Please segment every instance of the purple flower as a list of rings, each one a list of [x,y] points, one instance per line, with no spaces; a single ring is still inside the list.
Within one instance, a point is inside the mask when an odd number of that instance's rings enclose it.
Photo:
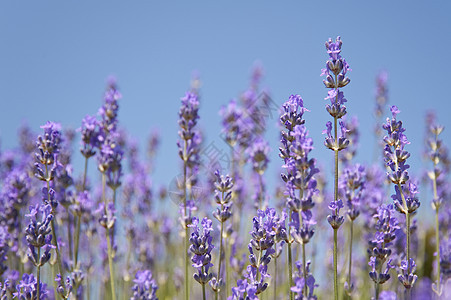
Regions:
[[[100,125],[95,116],[88,115],[82,120],[82,124],[78,131],[82,132],[81,133],[81,146],[80,150],[83,155],[87,158],[94,156],[96,152],[95,150],[99,145],[99,127]]]
[[[263,174],[265,171],[267,167],[269,161],[268,156],[268,154],[270,150],[268,143],[260,137],[255,139],[251,147],[247,151],[251,160],[253,170],[259,174]]]
[[[332,214],[327,216],[327,220],[332,227],[332,228],[337,229],[342,225],[344,221],[344,217],[339,215],[340,209],[344,207],[343,203],[341,199],[336,200],[338,201],[331,201],[328,207],[331,210]]]
[[[44,129],[44,135],[39,135],[36,144],[37,150],[35,154],[36,161],[35,166],[35,176],[40,180],[45,181],[49,181],[53,179],[55,175],[55,170],[57,166],[56,162],[57,154],[59,153],[61,140],[61,125],[58,123],[48,122],[40,128]]]
[[[8,268],[7,264],[4,262],[6,262],[8,258],[7,256],[9,249],[10,248],[8,243],[10,239],[10,235],[8,232],[7,228],[2,225],[0,225],[0,278]]]
[[[350,220],[355,220],[359,216],[360,212],[360,202],[362,198],[362,194],[365,188],[365,169],[363,165],[356,164],[355,166],[349,167],[344,170],[342,176],[340,180],[339,186],[341,194],[346,200],[347,210],[347,214]]]
[[[414,274],[416,267],[415,261],[411,258],[410,258],[408,263],[407,260],[402,260],[400,266],[401,272],[398,276],[399,281],[403,284],[406,289],[408,289],[412,288],[417,279],[417,275]]]
[[[37,297],[37,280],[33,274],[27,274],[23,274],[22,279],[16,287],[16,292],[12,294],[15,298],[23,300],[35,300]],[[43,300],[48,299],[49,292],[47,290],[47,284],[40,282],[40,299],[38,300]]]
[[[212,221],[205,217],[201,222],[202,228],[202,232],[199,226],[199,221],[195,216],[189,226],[194,229],[189,240],[190,244],[189,250],[194,254],[191,259],[193,263],[192,266],[196,268],[198,273],[194,273],[194,279],[202,285],[204,285],[212,279],[213,274],[208,271],[213,265],[211,262],[211,252],[214,247],[212,240],[211,231],[213,231],[212,225]]]
[[[247,133],[247,128],[244,119],[243,115],[244,115],[242,108],[238,106],[235,100],[231,100],[227,107],[222,107],[220,111],[220,115],[222,118],[222,131],[223,139],[233,148],[236,144],[236,143],[243,140]]]
[[[44,206],[42,205],[38,205],[35,207],[31,205],[29,209],[30,213],[25,215],[25,216],[30,218],[30,222],[28,226],[25,231],[26,233],[26,239],[28,243],[29,249],[28,257],[32,261],[35,266],[41,266],[48,262],[50,258],[52,249],[55,248],[52,244],[52,237],[50,224],[53,219],[52,210],[52,206],[48,204]],[[43,248],[43,252],[41,251],[40,257],[36,251],[36,248]],[[40,214],[40,220],[37,219]]]
[[[99,124],[100,130],[98,137],[100,142],[104,142],[110,134],[111,132],[115,132],[117,129],[117,122],[118,124],[117,116],[119,107],[118,102],[122,97],[121,93],[119,92],[117,87],[116,80],[110,77],[104,96],[104,101],[103,105],[99,108],[98,115],[100,116],[101,120]]]
[[[307,276],[302,275],[304,269],[301,262],[297,260],[296,264],[297,270],[294,279],[295,286],[291,287],[292,292],[296,293],[295,298],[297,300],[302,300],[307,299],[312,300],[318,298],[314,294],[314,290],[319,284],[315,284],[315,280],[313,276],[310,271],[310,260],[306,264],[306,268]],[[308,295],[304,295],[304,290],[306,284],[308,288]],[[307,278],[307,280],[304,279]]]
[[[398,220],[392,215],[394,214],[393,205],[383,205],[378,209],[378,213],[374,217],[376,221],[375,227],[376,231],[373,237],[369,242],[369,247],[368,252],[370,255],[370,260],[369,264],[372,268],[372,270],[369,274],[371,279],[376,283],[383,284],[390,278],[389,270],[394,267],[391,263],[392,260],[389,258],[392,252],[392,246],[396,236],[396,231],[400,228],[398,225]],[[386,267],[384,272],[381,271],[385,262],[387,262]]]
[[[73,289],[72,279],[68,276],[67,275],[66,279],[64,283],[63,280],[60,274],[57,274],[56,279],[55,277],[55,282],[57,282],[57,291],[60,296],[64,299],[66,299]]]
[[[179,112],[179,118],[178,122],[180,129],[178,133],[181,140],[176,141],[179,149],[178,153],[183,162],[184,174],[184,181],[182,187],[184,196],[183,199],[181,211],[181,221],[184,228],[189,224],[191,216],[189,215],[191,211],[195,209],[194,200],[192,199],[188,199],[189,191],[189,187],[196,185],[197,179],[197,174],[199,170],[200,160],[199,153],[202,140],[200,133],[195,128],[199,117],[198,113],[199,107],[198,94],[191,92],[187,92],[183,98],[181,98],[181,106]]]
[[[130,300],[159,300],[156,296],[156,291],[158,288],[156,281],[153,279],[152,274],[150,270],[146,270],[142,271],[138,271],[133,282],[135,283],[132,289],[133,295]]]
[[[215,173],[216,178],[214,196],[216,203],[220,205],[213,213],[213,215],[218,221],[222,223],[229,219],[232,214],[231,210],[233,202],[231,202],[232,196],[233,180],[228,175],[225,177],[220,175],[219,169]]]

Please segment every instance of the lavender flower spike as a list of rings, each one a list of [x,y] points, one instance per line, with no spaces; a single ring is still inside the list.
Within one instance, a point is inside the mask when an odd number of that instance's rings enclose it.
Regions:
[[[178,122],[180,129],[178,133],[181,140],[177,141],[178,151],[179,155],[183,162],[183,200],[181,209],[182,217],[181,216],[182,225],[185,230],[185,249],[184,253],[185,259],[185,299],[189,300],[188,271],[189,260],[188,253],[189,244],[188,239],[188,226],[191,222],[191,218],[189,214],[192,210],[195,210],[194,201],[189,199],[189,188],[192,184],[192,181],[189,185],[189,180],[197,173],[199,160],[199,146],[201,142],[201,136],[195,127],[199,118],[198,112],[199,108],[198,94],[194,92],[187,92],[185,97],[181,98],[181,106],[179,112],[179,118]]]
[[[210,234],[213,230],[212,225],[212,221],[206,217],[201,221],[202,229],[202,233],[198,227],[199,221],[195,216],[189,226],[194,229],[189,240],[190,244],[189,250],[194,254],[191,259],[193,263],[192,266],[197,269],[197,273],[194,274],[194,278],[198,283],[202,285],[203,299],[206,299],[205,292],[205,285],[213,278],[213,274],[209,272],[210,268],[214,265],[211,262],[211,252],[215,246],[212,243],[212,237]]]
[[[138,271],[133,282],[136,284],[132,287],[133,295],[129,300],[159,300],[156,296],[156,291],[158,288],[156,281],[153,279],[152,274],[150,270],[146,270],[142,271]]]
[[[384,151],[385,161],[387,168],[387,175],[390,181],[394,184],[395,192],[392,196],[396,210],[406,216],[406,254],[405,259],[401,263],[402,272],[398,277],[408,291],[409,295],[412,287],[416,280],[416,275],[414,275],[415,267],[415,262],[410,256],[410,231],[411,219],[420,205],[420,203],[416,195],[418,192],[416,185],[409,180],[407,160],[411,155],[403,148],[410,143],[404,133],[405,129],[402,126],[402,122],[395,119],[400,112],[396,106],[391,106],[392,118],[387,118],[387,122],[383,125],[383,129],[387,131],[387,135],[384,137],[385,145]]]
[[[341,52],[342,42],[340,37],[338,37],[334,43],[330,38],[325,44],[329,59],[326,63],[326,68],[322,69],[321,76],[327,76],[323,82],[326,88],[329,88],[328,95],[324,100],[330,100],[330,104],[326,104],[326,111],[333,117],[334,121],[333,126],[331,121],[326,123],[326,129],[322,132],[326,134],[325,146],[334,151],[335,157],[335,170],[334,199],[329,207],[333,206],[335,208],[333,214],[328,216],[328,220],[334,231],[334,299],[338,300],[338,285],[337,262],[338,257],[337,248],[337,232],[343,221],[339,215],[338,184],[338,152],[344,149],[350,144],[346,137],[347,130],[344,123],[340,122],[341,134],[338,138],[338,120],[347,114],[344,103],[347,102],[340,88],[345,87],[351,80],[346,76],[350,68],[345,59],[341,58]],[[332,128],[334,133],[332,136]]]

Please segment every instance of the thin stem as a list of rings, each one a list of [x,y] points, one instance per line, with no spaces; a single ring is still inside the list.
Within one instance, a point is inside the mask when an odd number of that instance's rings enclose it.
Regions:
[[[65,276],[64,275],[64,270],[62,266],[61,254],[60,254],[56,233],[55,226],[56,212],[53,207],[52,205],[52,214],[54,217],[51,221],[52,241],[55,248],[56,253],[59,272],[63,280],[64,280]],[[47,198],[50,203],[51,196],[50,198],[50,181],[47,164],[45,164],[46,179],[47,189]],[[62,285],[63,287],[64,295],[66,295],[66,289],[64,284]],[[58,283],[54,282],[55,289],[57,288],[57,284]]]
[[[288,248],[288,263],[289,285],[289,290],[290,300],[293,300],[293,294],[291,290],[291,288],[293,285],[292,266],[292,259],[291,242],[292,244],[291,238],[290,227],[289,225],[288,231],[288,235],[289,241],[287,242]],[[289,221],[291,224],[292,220],[291,215],[291,209],[290,211]]]
[[[337,300],[338,300],[338,282],[337,277],[338,279],[337,264],[337,235],[338,229],[335,229],[334,227],[334,246],[333,250],[334,268],[334,299]]]
[[[223,254],[222,256],[223,248],[223,230],[224,224],[225,223],[221,222],[220,240],[219,258],[218,267],[218,274],[217,272],[218,281],[219,283],[221,271],[221,265]],[[223,209],[223,205],[221,202],[221,212]],[[216,299],[218,298],[218,294],[220,293],[216,293]],[[224,194],[224,192],[221,193]]]
[[[75,243],[74,256],[74,265],[76,269],[77,267],[78,262],[79,246],[80,237],[81,221],[81,213],[77,214],[77,218],[76,222],[77,224],[75,236],[74,238],[75,240],[74,245]],[[84,169],[82,187],[82,192],[84,192],[86,187],[87,172],[88,166],[88,157],[85,157]]]
[[[37,247],[37,257],[39,261],[38,260],[37,267],[37,299],[40,299],[40,269],[41,265],[40,260],[40,247]]]
[[[379,298],[380,286],[379,282],[375,282],[375,300],[378,300]]]
[[[226,258],[228,257],[227,254],[231,252],[230,245],[226,239],[226,244],[224,248],[224,256],[225,264],[226,270],[225,268],[226,274],[225,288],[226,296],[225,294],[226,298],[228,296],[229,286],[229,278],[230,270],[229,263],[229,259]],[[230,252],[229,251],[230,249]]]
[[[334,180],[335,178],[334,187],[334,202],[338,201],[338,146],[338,142],[337,137],[338,139],[337,128],[337,117],[334,117],[334,129],[335,147],[334,151],[335,157],[335,173]],[[335,300],[338,300],[338,282],[337,259],[338,259],[337,238],[338,228],[334,229],[334,246],[333,250],[334,262],[334,294]],[[338,215],[338,205],[335,209],[335,214]]]
[[[276,300],[277,296],[277,255],[274,259],[274,300]]]
[[[68,208],[68,206],[66,210],[67,214],[67,218],[68,216],[67,223],[68,238],[69,256],[72,261],[74,257],[73,254],[72,237],[72,221],[70,213]]]
[[[436,276],[437,286],[437,293],[440,295],[441,290],[440,285],[440,272],[441,274],[440,265],[440,250],[439,229],[439,205],[437,202],[435,205],[435,212],[436,210],[435,219],[435,227],[436,249],[436,264],[437,272]],[[437,183],[437,178],[435,170],[436,168],[437,163],[438,162],[434,161],[434,171],[433,186],[434,200],[438,200]],[[437,140],[437,135],[436,138]]]
[[[410,224],[411,222],[410,217],[411,219],[410,213],[406,211],[406,244],[407,260],[407,264],[409,272],[411,271],[410,267]],[[409,288],[407,292],[407,299],[411,299],[411,288]]]
[[[189,245],[189,231],[187,225],[188,224],[184,224],[185,228],[185,251],[184,255],[185,259],[185,300],[189,300],[189,282],[188,284],[189,279],[188,275],[189,257],[188,253]],[[186,156],[187,148],[187,142],[185,139],[184,146],[183,158],[184,164],[183,168],[184,172],[183,184],[184,186],[184,195],[183,199],[184,209],[184,217],[188,216],[187,215],[187,154]]]
[[[112,298],[114,300],[116,300],[115,289],[115,280],[113,264],[112,249],[111,243],[110,236],[109,224],[107,223],[106,229],[107,249],[108,253],[108,257],[110,276],[110,283]],[[107,215],[107,207],[108,205],[105,193],[106,180],[106,176],[104,172],[102,174],[102,197],[104,201],[104,214]]]
[[[350,234],[349,253],[349,257],[348,276],[348,283],[349,289],[351,286],[351,279],[352,261],[352,254],[353,236],[353,225],[354,221],[352,220],[351,219],[350,226]],[[351,293],[351,289],[348,294],[350,296]]]

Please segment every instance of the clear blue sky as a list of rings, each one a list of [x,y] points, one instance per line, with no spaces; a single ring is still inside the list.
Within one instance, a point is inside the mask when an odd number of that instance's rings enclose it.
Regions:
[[[160,127],[162,143],[156,168],[156,183],[168,183],[178,172],[179,160],[177,154],[177,114],[181,97],[189,86],[192,71],[197,69],[202,80],[200,121],[209,141],[221,142],[219,137],[220,125],[218,114],[219,108],[247,88],[253,63],[260,60],[265,70],[264,86],[269,87],[274,102],[281,104],[292,94],[301,94],[310,113],[306,114],[307,125],[317,147],[312,154],[326,166],[330,163],[332,154],[324,148],[321,132],[330,118],[324,109],[326,92],[319,75],[327,58],[324,45],[326,39],[340,35],[343,41],[343,55],[351,66],[351,83],[344,89],[349,115],[358,115],[361,126],[361,146],[357,161],[372,161],[374,145],[372,112],[374,107],[375,76],[382,68],[389,72],[389,102],[399,107],[411,144],[408,148],[412,153],[412,171],[419,173],[419,161],[423,140],[425,110],[436,108],[439,120],[446,128],[442,138],[449,144],[451,140],[450,96],[447,92],[450,85],[448,72],[451,43],[451,1],[290,1],[175,1],[3,1],[0,6],[0,133],[2,149],[14,147],[17,143],[16,132],[24,119],[36,130],[48,120],[61,122],[64,126],[79,127],[85,114],[95,114],[101,104],[106,78],[111,74],[116,75],[123,97],[120,104],[120,123],[135,137],[143,142],[151,128]],[[267,136],[273,149],[270,178],[276,178],[280,162],[277,156],[278,136],[274,126]],[[270,124],[278,121],[274,117]]]

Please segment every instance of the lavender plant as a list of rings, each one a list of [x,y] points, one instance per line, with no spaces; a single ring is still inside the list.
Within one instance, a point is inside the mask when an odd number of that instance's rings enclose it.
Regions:
[[[289,163],[292,156],[291,151],[291,146],[295,137],[293,134],[296,126],[305,124],[303,117],[304,112],[309,111],[304,107],[303,100],[300,95],[291,95],[288,101],[283,104],[283,111],[279,119],[281,124],[286,129],[281,131],[281,145],[279,148],[280,153],[279,155],[284,161],[285,167]],[[288,257],[288,269],[289,287],[293,286],[292,257],[292,253],[291,244],[295,241],[291,236],[291,225],[288,228],[288,234],[287,245],[288,249],[287,253]],[[293,190],[293,186],[288,179],[288,174],[281,173],[282,178],[286,183],[286,190],[285,194],[290,195],[290,191]],[[290,204],[290,198],[288,198],[286,203],[288,211],[289,225],[292,221],[292,216],[294,212]],[[290,299],[293,299],[293,295],[290,290]]]
[[[117,130],[117,115],[119,107],[117,101],[123,96],[118,92],[115,80],[110,80],[109,84],[105,93],[103,106],[100,108],[98,113],[101,118],[99,125],[99,132],[98,137],[99,143],[98,164],[98,168],[102,175],[102,188],[103,210],[103,215],[100,219],[100,223],[105,229],[105,234],[107,242],[108,260],[110,275],[111,298],[115,300],[116,298],[115,279],[113,261],[114,255],[113,251],[114,245],[114,231],[115,219],[114,215],[116,200],[116,191],[121,184],[122,168],[121,162],[123,155],[123,151],[118,142],[119,138],[119,134]],[[107,184],[113,192],[113,198],[111,202],[107,199],[106,190]]]
[[[290,150],[291,157],[284,167],[287,169],[287,175],[283,176],[288,191],[287,203],[292,213],[292,221],[289,225],[292,229],[291,234],[295,241],[302,246],[302,261],[304,282],[307,282],[308,273],[307,268],[306,251],[305,246],[313,236],[316,222],[313,217],[312,210],[314,206],[313,197],[319,192],[316,188],[317,184],[314,175],[320,171],[315,167],[316,162],[315,159],[309,158],[308,155],[313,148],[313,140],[308,136],[308,132],[304,125],[297,125],[291,134],[294,138],[291,143]],[[309,294],[308,285],[304,285],[304,289],[302,294],[305,298]]]
[[[349,167],[344,170],[339,184],[340,194],[346,200],[347,212],[347,216],[350,222],[350,231],[349,236],[350,240],[349,245],[349,263],[347,280],[345,283],[345,290],[349,297],[351,296],[354,286],[352,282],[352,263],[353,241],[354,222],[360,214],[360,203],[365,187],[365,168],[357,163],[355,166]]]
[[[232,210],[231,212],[233,202],[231,202],[232,198],[232,194],[233,182],[231,178],[227,175],[226,177],[220,175],[219,170],[215,172],[216,179],[215,186],[215,202],[220,205],[213,213],[213,215],[220,223],[220,245],[219,252],[218,269],[217,278],[212,282],[216,283],[211,285],[215,293],[215,298],[217,299],[219,295],[220,289],[222,282],[221,273],[221,269],[222,261],[228,259],[223,251],[224,224],[232,215]]]
[[[154,279],[150,270],[146,270],[142,271],[137,271],[134,281],[134,285],[132,289],[133,294],[130,300],[158,300],[156,293],[158,287]]]
[[[410,255],[411,218],[421,204],[416,196],[418,192],[416,185],[409,180],[408,169],[410,166],[405,162],[411,155],[404,148],[409,142],[404,134],[405,130],[402,126],[402,122],[397,120],[396,117],[400,112],[396,106],[391,106],[392,118],[387,118],[387,122],[383,125],[383,129],[387,131],[387,135],[383,138],[386,144],[384,149],[385,157],[385,161],[387,168],[387,175],[389,179],[395,186],[395,192],[392,196],[396,210],[406,216],[406,243],[405,258],[401,263],[401,273],[397,277],[404,286],[409,298],[411,289],[418,276],[414,274],[415,268],[415,263],[413,259]]]
[[[433,169],[427,173],[432,182],[433,192],[432,207],[435,211],[435,220],[436,266],[436,281],[432,288],[435,293],[440,296],[443,291],[441,286],[440,255],[440,239],[439,235],[440,231],[439,224],[439,212],[444,196],[444,189],[446,184],[445,177],[448,170],[444,164],[448,159],[447,154],[448,152],[439,136],[444,129],[442,126],[435,124],[431,124],[429,128],[431,137],[428,139],[429,151],[429,157],[433,164]]]
[[[347,113],[344,103],[348,101],[344,98],[344,95],[340,88],[345,87],[351,80],[346,76],[350,68],[347,62],[340,56],[342,43],[341,39],[339,36],[334,43],[330,38],[325,44],[326,48],[329,55],[329,59],[326,63],[326,68],[322,69],[322,76],[327,76],[323,82],[326,88],[329,88],[328,95],[325,99],[329,99],[331,104],[326,105],[326,109],[334,120],[333,126],[334,130],[334,134],[332,137],[332,124],[329,120],[326,125],[326,130],[322,132],[327,134],[325,143],[326,147],[334,151],[335,157],[335,171],[334,198],[333,202],[338,203],[338,179],[339,175],[338,162],[338,152],[344,149],[348,146],[349,142],[346,138],[346,134],[347,130],[344,123],[340,121],[341,134],[338,138],[338,120],[342,118]],[[338,230],[342,222],[336,222],[339,220],[339,205],[334,205],[336,208],[331,217],[338,218],[337,221],[327,218],[334,231],[334,299],[338,300],[338,285],[337,262],[338,258],[337,247],[337,238]]]
[[[49,204],[51,208],[51,214],[55,216],[58,203],[55,197],[55,190],[51,187],[51,183],[55,178],[58,165],[57,159],[59,151],[61,139],[61,125],[58,123],[48,122],[40,128],[44,129],[44,136],[39,135],[36,142],[37,150],[35,154],[36,159],[35,166],[35,177],[42,181],[45,181],[45,185],[42,189],[42,193],[43,201],[46,205]],[[59,274],[64,276],[64,272],[61,255],[58,244],[58,240],[56,236],[55,225],[55,219],[53,218],[50,222],[52,237],[52,242],[55,248]],[[39,285],[38,283],[37,293],[39,299]]]
[[[373,237],[369,242],[368,252],[370,256],[369,266],[371,267],[371,271],[369,273],[370,278],[375,282],[375,300],[380,299],[381,295],[380,291],[381,285],[388,281],[390,278],[389,269],[396,267],[390,263],[393,261],[389,258],[393,251],[392,246],[393,242],[396,237],[395,231],[400,228],[398,224],[398,220],[393,216],[394,212],[393,204],[389,205],[383,205],[378,208],[378,213],[373,217],[376,219],[376,223],[375,227],[376,231]],[[382,271],[385,263],[386,263],[384,271]]]
[[[188,226],[192,221],[191,212],[196,208],[193,200],[188,198],[188,179],[189,172],[193,172],[198,160],[196,159],[199,151],[200,137],[199,133],[195,129],[195,127],[199,118],[198,114],[199,104],[197,93],[187,92],[185,97],[181,98],[182,104],[179,111],[179,119],[178,123],[180,127],[179,134],[181,139],[177,143],[179,151],[179,155],[183,162],[183,202],[180,208],[182,216],[181,217],[181,224],[185,231],[185,250],[184,254],[185,258],[185,299],[189,300],[188,259],[189,261],[188,252],[189,242],[188,237],[189,233]]]
[[[213,274],[209,272],[210,268],[214,265],[211,262],[211,252],[214,247],[212,240],[211,231],[213,231],[212,225],[212,221],[205,217],[201,222],[202,228],[202,233],[199,228],[199,221],[195,216],[189,226],[194,229],[189,240],[190,244],[191,244],[189,249],[193,254],[191,259],[193,263],[192,266],[197,269],[197,273],[194,274],[194,278],[202,287],[203,300],[207,299],[206,294],[205,285],[213,278]],[[217,298],[219,291],[219,286],[215,286],[214,290]]]

